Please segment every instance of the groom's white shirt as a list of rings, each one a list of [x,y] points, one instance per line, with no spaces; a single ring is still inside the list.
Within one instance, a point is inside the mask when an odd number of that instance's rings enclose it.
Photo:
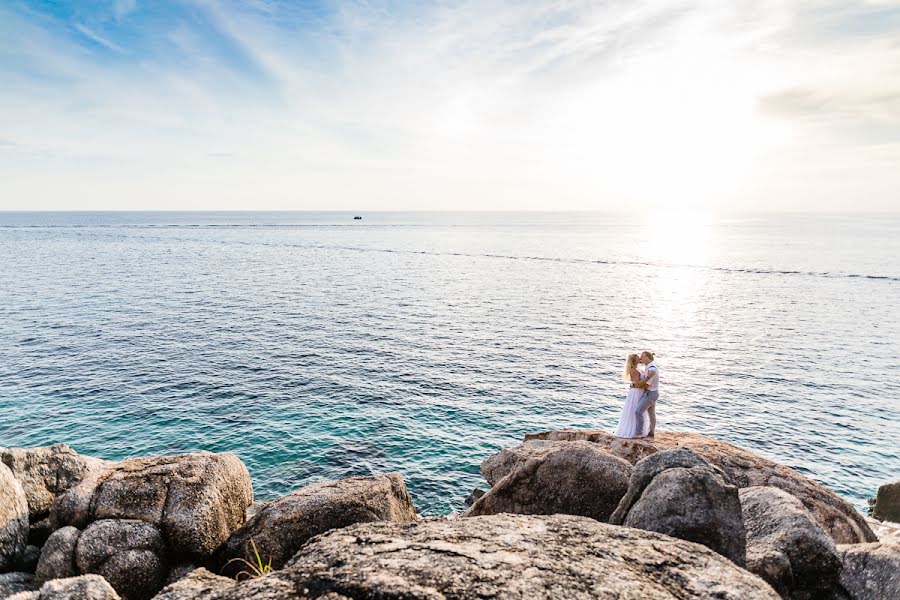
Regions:
[[[647,365],[645,372],[645,379],[648,383],[646,390],[650,391],[659,391],[659,371],[653,361]]]

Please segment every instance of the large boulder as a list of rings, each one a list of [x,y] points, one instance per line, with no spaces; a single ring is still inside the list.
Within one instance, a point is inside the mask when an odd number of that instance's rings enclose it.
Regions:
[[[612,526],[588,518],[568,515],[537,516],[505,514],[452,520],[428,519],[412,523],[367,523],[329,532],[310,541],[280,572],[215,593],[210,599],[237,600],[256,598],[334,598],[334,594],[357,599],[459,600],[490,597],[496,600],[558,598],[570,600],[638,598],[668,599],[777,600],[777,596],[766,583],[703,546],[650,532]]]
[[[244,521],[247,508],[252,503],[252,487],[248,471],[237,456],[231,453],[213,454],[206,451],[175,456],[138,458],[111,464],[88,474],[82,482],[56,498],[51,511],[51,520],[54,528],[70,525],[81,528],[98,519],[134,519],[153,524],[161,531],[170,550],[183,555],[205,556],[210,554],[227,539]]]
[[[79,574],[75,561],[75,551],[81,532],[75,527],[67,526],[59,529],[50,535],[42,550],[35,572],[35,578],[37,582],[41,583],[55,579],[73,577]]]
[[[900,546],[891,544],[871,543],[852,545],[839,545],[837,549],[842,561],[841,583],[853,600],[900,598]]]
[[[22,485],[27,499],[31,521],[37,521],[47,516],[56,497],[79,483],[90,473],[100,469],[108,463],[100,459],[80,455],[65,444],[31,448],[0,448],[0,462],[7,465]]]
[[[745,565],[746,542],[738,489],[729,483],[725,475],[703,458],[685,447],[654,453],[635,465],[627,492],[610,518],[609,523],[661,533],[701,544],[721,554],[739,566]]]
[[[511,471],[498,481],[463,514],[468,517],[505,513],[528,514],[569,514],[589,517],[606,522],[626,492],[632,469],[630,463],[609,454],[586,442],[557,442],[537,449],[529,448],[523,450],[516,456],[528,456],[525,460],[515,460]]]
[[[144,600],[150,598],[164,586],[168,569],[165,546],[160,532],[154,525],[140,521],[103,519],[93,522],[82,532],[71,526],[63,527],[52,534],[45,545],[37,567],[35,579],[38,583],[85,574],[99,574],[126,600]]]
[[[840,582],[842,563],[834,543],[799,500],[782,490],[772,487],[752,487],[739,490],[747,541],[747,569],[769,582],[784,598],[803,599],[809,598],[842,600],[848,597]]]
[[[9,468],[4,464],[0,463],[0,572],[11,571],[19,565],[24,555],[28,540],[29,526],[29,519],[28,506],[24,490]]]
[[[154,525],[136,520],[124,520],[102,519],[92,523],[80,534],[75,551],[75,564],[80,574],[97,574],[103,576],[124,600],[148,600],[164,586],[168,568],[165,557],[165,546],[160,532]]]
[[[900,482],[895,482],[880,486],[877,493],[876,500],[873,510],[873,516],[877,519],[884,521],[900,522]]]
[[[726,473],[732,484],[740,488],[755,486],[770,486],[779,488],[799,499],[836,543],[847,544],[879,541],[863,516],[846,501],[825,487],[789,468],[737,446],[694,433],[666,432],[657,433],[655,439],[622,439],[607,432],[591,430],[561,430],[525,435],[525,441],[541,440],[548,441],[583,440],[595,443],[601,448],[634,464],[639,460],[658,451],[679,447],[687,447],[703,457]]]
[[[152,600],[205,600],[209,598],[216,592],[227,590],[238,583],[233,579],[216,575],[204,568],[199,568],[192,571],[185,576],[166,586]]]
[[[529,460],[545,455],[549,451],[557,446],[562,442],[537,440],[525,442],[516,446],[502,449],[482,462],[480,469],[482,475],[489,485],[493,486],[508,474],[525,464]]]
[[[265,564],[270,560],[273,568],[281,568],[311,537],[332,529],[344,527],[356,523],[376,521],[412,521],[416,519],[415,510],[402,478],[399,474],[386,474],[367,477],[353,477],[310,485],[263,506],[227,540],[217,555],[225,573],[233,576],[246,568],[239,559],[253,561],[254,551],[251,542],[255,545]]]

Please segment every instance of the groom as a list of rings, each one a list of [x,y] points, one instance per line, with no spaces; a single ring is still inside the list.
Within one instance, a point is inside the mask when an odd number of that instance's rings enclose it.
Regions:
[[[640,361],[645,367],[644,377],[632,387],[641,388],[645,390],[636,408],[635,414],[636,418],[636,428],[635,437],[642,437],[645,410],[649,416],[649,429],[647,437],[655,437],[656,418],[655,409],[657,400],[659,396],[659,371],[654,362],[654,353],[645,350],[640,356]]]

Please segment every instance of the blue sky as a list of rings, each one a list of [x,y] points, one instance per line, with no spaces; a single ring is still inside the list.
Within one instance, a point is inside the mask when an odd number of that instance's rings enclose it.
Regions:
[[[900,208],[900,3],[888,0],[727,2],[667,0],[649,1],[303,2],[199,0],[62,2],[5,0],[0,7],[0,209],[630,209],[638,205],[674,209],[892,210]]]

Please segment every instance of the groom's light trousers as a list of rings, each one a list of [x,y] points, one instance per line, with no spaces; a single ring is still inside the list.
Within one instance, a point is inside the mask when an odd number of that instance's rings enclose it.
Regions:
[[[647,412],[650,421],[649,426],[648,435],[654,434],[656,423],[655,407],[659,396],[659,392],[647,390],[642,396],[635,411],[636,421],[636,429],[635,436],[642,436],[644,424],[644,413]]]

